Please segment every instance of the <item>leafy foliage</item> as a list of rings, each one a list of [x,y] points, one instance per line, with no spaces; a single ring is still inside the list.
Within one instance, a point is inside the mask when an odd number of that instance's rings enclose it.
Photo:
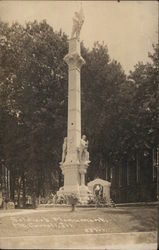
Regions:
[[[26,193],[30,193],[34,196],[44,196],[51,191],[55,191],[61,184],[62,180],[59,165],[63,140],[67,132],[67,65],[62,61],[68,50],[67,37],[62,31],[56,32],[44,21],[39,23],[35,21],[27,23],[23,26],[15,22],[10,26],[6,23],[0,22],[0,116],[1,120],[0,129],[0,138],[1,162],[12,172],[12,199],[16,190],[20,198],[20,189],[23,188],[24,202]],[[127,78],[119,62],[110,59],[106,45],[96,42],[91,50],[85,48],[83,43],[81,47],[82,55],[86,61],[81,73],[82,101],[82,133],[87,135],[89,142],[89,148],[91,163],[88,173],[88,178],[92,179],[98,176],[105,178],[105,170],[107,165],[116,166],[124,159],[135,158],[137,151],[150,150],[158,145],[158,131],[159,123],[157,114],[159,110],[158,99],[158,45],[154,46],[154,53],[150,55],[152,63],[138,63]]]
[[[19,177],[23,176],[23,181],[26,177],[29,182],[27,185],[31,191],[35,189],[41,193],[45,188],[47,181],[52,185],[58,185],[55,181],[59,174],[59,170],[57,164],[60,160],[60,148],[62,143],[63,137],[66,132],[67,111],[67,96],[66,73],[66,66],[62,59],[67,52],[67,36],[61,32],[54,32],[52,28],[44,21],[38,24],[36,21],[32,23],[27,23],[25,27],[15,23],[10,28],[7,24],[1,23],[1,42],[0,44],[2,52],[1,57],[1,66],[2,70],[1,79],[1,92],[3,113],[9,116],[9,124],[6,117],[4,122],[7,126],[3,134],[5,159],[7,167],[13,170],[17,167]],[[8,129],[11,125],[11,130]]]

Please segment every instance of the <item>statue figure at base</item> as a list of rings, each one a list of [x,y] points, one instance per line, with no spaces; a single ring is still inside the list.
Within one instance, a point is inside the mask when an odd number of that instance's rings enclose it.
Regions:
[[[85,163],[89,163],[90,162],[89,159],[88,145],[88,141],[85,135],[83,135],[80,142],[80,147],[78,148],[79,154],[79,160],[81,164],[81,162]]]
[[[63,145],[62,150],[62,159],[61,163],[64,163],[66,159],[67,151],[67,136],[66,138],[65,136]]]
[[[81,8],[79,12],[75,12],[75,16],[73,18],[73,24],[71,38],[77,37],[75,38],[79,39],[81,29],[84,22],[84,16],[82,8]]]

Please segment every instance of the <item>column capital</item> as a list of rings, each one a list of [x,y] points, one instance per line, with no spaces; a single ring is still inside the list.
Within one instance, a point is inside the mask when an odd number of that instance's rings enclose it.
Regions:
[[[81,68],[84,63],[85,65],[85,61],[82,56],[77,53],[79,52],[74,52],[67,54],[64,58],[64,60],[68,65],[74,67],[72,66],[79,68],[79,69]]]

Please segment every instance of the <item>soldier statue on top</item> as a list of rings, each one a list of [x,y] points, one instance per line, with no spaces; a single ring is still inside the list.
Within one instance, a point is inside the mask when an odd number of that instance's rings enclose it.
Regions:
[[[73,24],[71,38],[75,38],[79,39],[81,29],[84,22],[84,16],[82,6],[79,12],[75,12],[75,16],[73,18]]]

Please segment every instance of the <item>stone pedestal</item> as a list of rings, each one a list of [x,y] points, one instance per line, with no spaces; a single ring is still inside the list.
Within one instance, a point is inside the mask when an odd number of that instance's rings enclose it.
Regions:
[[[67,134],[67,153],[65,159],[65,161],[60,164],[61,169],[64,176],[64,186],[61,192],[65,194],[74,192],[78,194],[80,198],[82,203],[86,201],[86,198],[88,189],[85,185],[85,175],[87,170],[88,164],[84,162],[81,163],[79,159],[79,150],[81,138],[81,95],[80,70],[82,66],[85,62],[80,53],[80,42],[77,38],[73,38],[69,40],[69,53],[64,57],[64,61],[68,64],[68,72],[69,70],[68,79],[68,111]]]
[[[64,192],[68,193],[73,192],[79,193],[80,177],[80,175],[78,169],[78,164],[70,164],[66,165],[61,165],[62,172],[64,176]]]

